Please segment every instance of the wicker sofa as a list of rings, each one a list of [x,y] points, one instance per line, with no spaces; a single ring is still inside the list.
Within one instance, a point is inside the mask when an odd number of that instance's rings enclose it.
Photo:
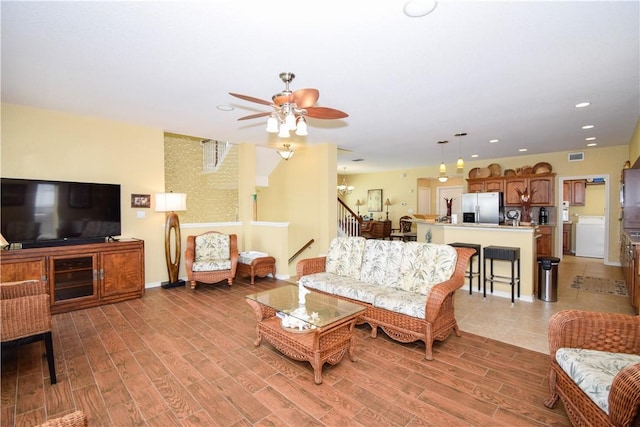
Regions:
[[[640,426],[640,363],[636,362],[640,359],[640,316],[572,310],[565,310],[554,314],[549,321],[549,335],[550,357],[549,384],[552,396],[543,403],[551,409],[560,397],[572,423],[577,426]]]
[[[452,331],[460,336],[454,313],[454,292],[464,284],[466,264],[474,251],[467,248],[454,248],[450,246],[424,243],[380,240],[368,240],[361,237],[339,237],[332,240],[327,256],[305,259],[297,262],[297,274],[300,285],[363,305],[366,309],[356,323],[367,323],[372,327],[371,336],[375,338],[379,327],[391,338],[401,342],[423,341],[426,347],[425,356],[429,361],[433,359],[432,345],[435,340],[445,340]]]

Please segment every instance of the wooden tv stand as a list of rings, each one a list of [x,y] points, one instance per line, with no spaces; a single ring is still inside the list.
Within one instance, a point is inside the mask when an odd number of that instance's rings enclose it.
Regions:
[[[6,282],[33,279],[46,281],[51,298],[51,311],[55,314],[141,297],[144,293],[144,241],[135,239],[120,240],[122,241],[77,245],[0,251],[0,275],[2,282]]]

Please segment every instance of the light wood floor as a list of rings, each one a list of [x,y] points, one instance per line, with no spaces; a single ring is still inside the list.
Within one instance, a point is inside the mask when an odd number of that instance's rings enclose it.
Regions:
[[[469,333],[435,344],[435,361],[425,361],[423,343],[404,345],[390,340],[381,332],[376,340],[369,337],[370,327],[361,325],[356,331],[356,349],[359,360],[353,363],[347,357],[335,366],[324,365],[322,385],[314,385],[310,364],[289,360],[264,342],[260,347],[254,347],[255,317],[243,296],[254,291],[287,283],[267,278],[258,280],[253,287],[243,280],[236,281],[232,287],[200,285],[195,292],[185,288],[147,290],[144,298],[54,316],[54,340],[58,383],[51,387],[41,342],[23,346],[2,354],[1,426],[27,426],[80,409],[88,414],[91,426],[186,426],[203,425],[246,426],[251,425],[274,426],[286,425],[371,426],[570,426],[561,403],[552,411],[544,407],[543,402],[548,392],[547,377],[548,355]]]

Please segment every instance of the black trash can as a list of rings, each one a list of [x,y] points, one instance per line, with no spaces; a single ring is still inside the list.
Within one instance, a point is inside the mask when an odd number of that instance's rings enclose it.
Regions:
[[[558,283],[557,278],[560,259],[555,257],[541,256],[537,258],[538,268],[538,290],[537,295],[538,299],[548,302],[553,302],[557,301],[557,289]]]

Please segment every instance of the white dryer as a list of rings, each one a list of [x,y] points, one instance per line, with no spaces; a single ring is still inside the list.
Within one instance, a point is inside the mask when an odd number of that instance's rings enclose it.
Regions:
[[[576,256],[585,257],[604,258],[605,226],[605,216],[580,216],[576,227]]]

